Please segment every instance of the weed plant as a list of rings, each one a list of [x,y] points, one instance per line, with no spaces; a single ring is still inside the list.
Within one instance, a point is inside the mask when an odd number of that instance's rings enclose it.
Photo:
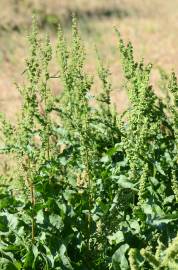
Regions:
[[[98,270],[111,269],[115,270],[178,269],[178,183],[177,178],[178,116],[177,112],[178,100],[178,83],[175,73],[165,76],[163,84],[167,95],[166,100],[157,97],[150,83],[151,65],[146,65],[143,61],[135,62],[132,43],[125,44],[117,30],[118,41],[124,76],[124,83],[130,102],[129,108],[122,114],[118,114],[111,102],[110,96],[112,89],[110,72],[98,55],[98,76],[101,82],[102,88],[97,97],[92,97],[91,88],[94,82],[92,77],[85,72],[85,51],[78,30],[76,18],[73,18],[72,29],[72,41],[69,48],[61,28],[59,26],[56,54],[54,55],[48,36],[42,41],[39,37],[36,23],[34,20],[29,40],[30,48],[25,71],[27,83],[21,86],[17,86],[22,98],[22,107],[16,124],[11,123],[1,114],[1,154],[13,157],[13,180],[16,184],[16,188],[8,183],[9,172],[1,174],[0,199],[0,270],[45,270],[49,269],[60,270]],[[53,96],[50,81],[54,79],[50,72],[49,67],[52,57],[56,57],[59,70],[59,84],[64,85],[60,96]],[[91,98],[95,99],[96,106],[91,106]]]

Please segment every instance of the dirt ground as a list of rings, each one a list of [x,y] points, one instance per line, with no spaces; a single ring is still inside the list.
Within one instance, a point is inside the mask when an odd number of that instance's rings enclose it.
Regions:
[[[0,0],[0,66],[1,70],[0,77],[0,111],[4,112],[11,119],[15,119],[16,114],[20,108],[20,97],[14,82],[23,83],[24,79],[25,59],[28,54],[28,47],[27,36],[31,23],[32,12],[36,12],[38,16],[40,30],[42,34],[47,31],[49,31],[52,42],[55,48],[57,26],[60,21],[64,28],[67,36],[70,36],[70,25],[72,12],[76,13],[79,19],[79,23],[83,40],[85,44],[87,56],[86,67],[88,71],[93,76],[96,72],[96,63],[95,44],[98,50],[105,60],[110,69],[112,74],[113,90],[113,102],[116,103],[118,110],[121,111],[127,106],[128,102],[126,94],[122,88],[122,75],[117,44],[117,38],[114,31],[114,27],[117,27],[126,41],[130,40],[134,46],[136,59],[144,58],[146,62],[152,62],[154,66],[151,80],[155,88],[158,93],[159,68],[161,67],[169,72],[173,69],[178,73],[178,63],[177,59],[178,53],[178,0],[171,0],[167,1],[159,0],[92,0],[60,0],[48,0],[44,1],[40,0]],[[98,93],[100,86],[99,81],[95,78],[96,82],[93,91]],[[56,81],[53,86],[55,94],[60,88],[58,82]]]

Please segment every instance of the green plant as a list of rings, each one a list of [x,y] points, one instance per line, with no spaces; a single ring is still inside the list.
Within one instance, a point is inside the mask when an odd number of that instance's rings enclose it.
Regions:
[[[40,270],[55,269],[79,269],[84,270],[117,269],[177,269],[177,235],[178,223],[177,202],[178,198],[177,169],[177,82],[175,74],[165,78],[171,102],[168,107],[156,96],[150,84],[151,65],[145,65],[143,61],[135,62],[131,43],[125,45],[118,32],[119,45],[126,87],[130,101],[130,107],[122,114],[118,114],[111,102],[110,94],[112,87],[109,69],[105,67],[102,58],[98,54],[98,74],[102,89],[95,98],[90,94],[94,79],[85,72],[85,53],[79,33],[76,19],[74,16],[72,27],[72,40],[69,49],[61,28],[59,26],[57,48],[57,62],[59,66],[59,83],[63,85],[63,90],[60,96],[53,96],[49,82],[55,78],[50,74],[49,64],[54,56],[48,36],[43,40],[39,39],[37,26],[34,20],[29,40],[30,44],[30,55],[26,62],[27,84],[18,87],[22,97],[22,108],[15,125],[8,122],[5,117],[1,115],[1,153],[13,159],[13,182],[18,184],[16,189],[11,185],[0,185],[0,263],[1,269],[36,269]],[[8,172],[0,176],[3,184],[8,177]],[[90,98],[95,99],[96,106],[91,106]]]

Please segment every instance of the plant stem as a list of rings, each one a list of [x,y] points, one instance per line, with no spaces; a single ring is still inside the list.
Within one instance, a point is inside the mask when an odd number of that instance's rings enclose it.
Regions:
[[[35,201],[34,188],[32,182],[31,183],[30,188],[31,196],[32,210],[32,229],[31,234],[32,232],[32,243],[34,243],[35,239],[35,220],[34,213]]]
[[[27,181],[29,186],[30,192],[31,201],[32,207],[32,217],[31,215],[32,221],[32,226],[31,233],[32,243],[34,243],[35,239],[35,224],[36,226],[35,221],[34,209],[35,207],[35,201],[34,186],[32,180],[29,179],[31,178],[27,176]],[[29,172],[31,170],[30,161],[29,159],[28,161],[28,168]]]

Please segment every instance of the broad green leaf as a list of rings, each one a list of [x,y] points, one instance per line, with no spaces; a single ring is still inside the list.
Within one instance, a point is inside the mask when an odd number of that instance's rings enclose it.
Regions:
[[[137,189],[136,189],[134,184],[128,181],[128,179],[125,175],[121,175],[115,178],[118,179],[117,182],[119,186],[123,188],[130,189],[137,191]]]
[[[9,228],[8,227],[8,220],[6,215],[0,215],[0,231],[5,232],[7,232]]]
[[[148,215],[154,216],[154,212],[152,206],[148,204],[142,204],[142,206],[141,206],[145,214]]]
[[[156,168],[159,173],[165,176],[165,173],[162,167],[161,168],[161,164],[158,162],[156,162],[155,165]]]
[[[3,198],[1,199],[0,197],[0,210],[4,208],[4,209],[7,208],[9,207],[7,206],[11,206],[13,202],[12,198],[8,197]]]
[[[36,218],[36,222],[40,224],[43,224],[44,222],[44,215],[43,210],[41,210],[37,212]]]
[[[110,157],[108,155],[104,155],[101,159],[100,161],[103,163],[108,163],[110,161]]]
[[[13,263],[5,258],[0,258],[0,269],[3,270],[19,270]]]
[[[70,270],[74,270],[70,262],[70,260],[68,256],[67,257],[66,247],[63,243],[60,248],[60,257],[64,267],[66,267],[66,269]]]
[[[50,223],[55,227],[58,229],[62,228],[63,224],[62,219],[59,215],[55,214],[51,214],[49,217]]]
[[[120,246],[113,255],[112,258],[112,265],[114,270],[127,270],[129,269],[129,265],[125,255],[129,248],[129,245],[128,244],[124,244]]]
[[[164,199],[164,204],[170,203],[174,203],[173,202],[175,198],[175,196],[173,195],[171,195],[167,197]]]
[[[139,233],[140,231],[140,226],[137,220],[133,220],[129,222],[131,228],[134,229],[135,233]]]
[[[50,262],[52,267],[54,267],[54,262],[55,260],[53,255],[49,247],[45,245],[44,246],[44,247],[46,251],[46,256]]]
[[[24,269],[28,270],[32,268],[34,260],[34,255],[32,250],[29,250],[26,255],[25,257],[24,264]]]
[[[18,219],[16,215],[14,214],[7,214],[8,221],[9,223],[9,227],[14,230],[17,228],[18,223]]]
[[[176,214],[170,214],[162,216],[158,218],[154,219],[153,223],[154,225],[158,225],[162,223],[163,223],[167,224],[173,221],[178,220],[178,213]]]
[[[150,179],[152,183],[154,186],[158,186],[159,182],[155,177],[150,177]]]
[[[107,237],[110,244],[111,245],[116,245],[124,241],[124,235],[122,231],[117,231],[119,232],[114,233],[111,235]]]
[[[115,146],[115,147],[110,148],[107,152],[106,154],[110,157],[112,157],[116,152],[117,154],[118,149],[119,148]]]

